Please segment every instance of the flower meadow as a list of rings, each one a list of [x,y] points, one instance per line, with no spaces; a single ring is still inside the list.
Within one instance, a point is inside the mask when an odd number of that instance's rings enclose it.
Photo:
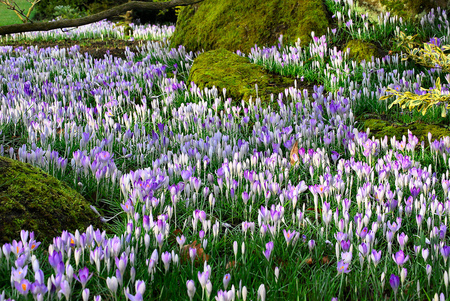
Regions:
[[[438,68],[430,70],[403,59],[400,53],[358,63],[333,45],[339,40],[356,35],[363,40],[393,39],[400,31],[416,31],[424,40],[446,44],[449,24],[444,10],[433,11],[421,18],[419,28],[387,14],[370,24],[351,1],[326,1],[337,20],[337,27],[305,46],[280,44],[273,47],[256,47],[248,54],[238,53],[276,73],[299,77],[296,85],[273,97],[271,103],[262,103],[260,99],[240,100],[227,98],[227,89],[201,89],[186,80],[197,53],[187,52],[183,46],[171,49],[167,40],[173,28],[152,28],[161,34],[161,41],[148,41],[135,49],[127,49],[125,60],[106,54],[103,59],[95,59],[75,46],[70,48],[0,47],[0,154],[34,165],[65,182],[85,196],[95,193],[97,197],[92,207],[112,233],[90,227],[72,233],[65,231],[44,246],[33,233],[23,229],[12,242],[0,246],[0,300],[316,300],[398,300],[448,299],[450,248],[448,226],[450,211],[450,137],[429,137],[422,141],[413,135],[376,139],[368,131],[360,131],[355,117],[368,108],[376,112],[386,110],[388,103],[379,101],[388,87],[420,93],[420,87],[432,88],[438,77],[447,78]],[[310,91],[301,87],[303,81],[317,83]],[[95,31],[103,26],[95,24],[86,27],[83,32]],[[426,116],[431,119],[440,114],[430,110]],[[448,85],[442,84],[442,94],[448,93]]]

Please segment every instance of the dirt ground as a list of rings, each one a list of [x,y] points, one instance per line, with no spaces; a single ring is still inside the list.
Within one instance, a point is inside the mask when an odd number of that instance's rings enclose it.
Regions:
[[[135,51],[137,46],[143,45],[146,41],[139,40],[135,41],[111,39],[109,40],[94,40],[90,39],[78,40],[74,40],[64,39],[66,40],[44,41],[26,41],[4,42],[0,42],[1,46],[11,45],[10,46],[18,47],[37,46],[41,48],[54,47],[58,45],[61,48],[69,48],[75,45],[79,45],[81,54],[87,52],[94,58],[98,59],[103,57],[109,51],[110,54],[116,57],[125,58],[125,48],[129,47],[131,51]]]

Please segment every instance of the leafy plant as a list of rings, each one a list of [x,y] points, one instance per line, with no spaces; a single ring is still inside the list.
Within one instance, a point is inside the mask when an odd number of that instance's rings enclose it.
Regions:
[[[441,116],[446,118],[447,111],[450,107],[449,103],[450,95],[442,93],[442,89],[439,76],[436,80],[434,88],[427,89],[420,87],[421,91],[425,91],[427,93],[413,93],[408,91],[404,92],[399,91],[393,88],[389,88],[386,90],[389,94],[380,98],[380,100],[385,100],[396,95],[396,100],[390,104],[389,108],[397,104],[404,108],[408,107],[410,111],[416,108],[424,115],[429,108],[433,106],[438,106],[442,107]],[[410,57],[419,64],[431,68],[438,68],[446,73],[450,73],[450,57],[443,52],[450,49],[450,46],[445,45],[440,48],[440,40],[436,38],[431,39],[429,43],[424,43],[422,48],[417,48],[411,49],[415,43],[414,40],[415,36],[407,36],[402,32],[399,37],[400,42],[396,45],[399,47],[410,51],[402,60],[406,60]],[[447,83],[449,80],[447,76]]]
[[[396,96],[397,98],[394,102],[390,104],[389,108],[397,104],[401,106],[403,109],[407,107],[411,111],[416,108],[420,112],[424,115],[429,108],[433,106],[441,106],[442,108],[441,116],[446,118],[447,111],[450,107],[449,102],[450,98],[450,94],[442,94],[442,91],[440,82],[440,78],[437,78],[434,88],[427,89],[421,88],[422,91],[428,92],[424,94],[418,94],[407,91],[403,92],[398,91],[392,88],[388,88],[386,91],[391,94],[381,97],[380,100],[385,100],[391,97]]]
[[[405,60],[411,57],[417,63],[426,67],[433,68],[440,68],[443,72],[448,73],[450,72],[450,56],[445,54],[444,52],[450,50],[450,45],[445,45],[440,48],[440,39],[434,38],[428,43],[424,43],[424,49],[416,48],[410,50],[408,56],[402,59]]]
[[[393,49],[397,51],[405,51],[409,52],[411,48],[412,49],[420,45],[416,40],[418,35],[419,34],[417,34],[413,36],[406,35],[404,32],[400,32],[398,36],[396,38],[394,42]]]
[[[85,14],[80,10],[78,8],[72,7],[69,5],[59,5],[54,7],[54,17],[59,17],[63,19],[71,19],[78,18],[86,15]]]

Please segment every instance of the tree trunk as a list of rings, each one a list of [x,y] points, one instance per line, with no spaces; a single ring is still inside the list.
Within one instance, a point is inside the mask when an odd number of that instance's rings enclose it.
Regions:
[[[130,10],[162,10],[177,6],[185,6],[195,4],[204,0],[172,0],[169,2],[154,2],[132,1],[112,8],[93,15],[76,19],[67,19],[50,22],[42,22],[18,24],[4,26],[0,26],[0,36],[7,34],[35,31],[45,31],[70,27],[76,27],[92,23],[111,17],[115,16]]]

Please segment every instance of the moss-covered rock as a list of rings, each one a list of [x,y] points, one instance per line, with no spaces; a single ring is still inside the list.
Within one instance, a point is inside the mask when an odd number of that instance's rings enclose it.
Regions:
[[[363,128],[364,132],[367,128],[370,128],[370,137],[374,136],[376,138],[381,139],[387,136],[390,138],[395,136],[397,140],[401,139],[404,134],[407,137],[409,129],[419,140],[419,142],[424,141],[428,145],[428,135],[429,131],[432,134],[433,140],[441,138],[446,136],[450,136],[450,132],[448,129],[441,127],[437,125],[433,125],[422,123],[415,123],[408,125],[399,125],[391,124],[390,122],[378,119],[369,119],[364,121],[363,122]]]
[[[400,17],[404,19],[413,19],[429,11],[433,8],[441,7],[444,9],[448,8],[449,4],[448,0],[358,0],[358,4],[371,16],[375,16],[375,21],[378,13],[389,12]]]
[[[369,42],[358,40],[350,40],[344,47],[344,51],[348,48],[350,48],[350,58],[354,59],[360,62],[364,59],[367,63],[368,62],[372,60],[372,57],[376,57],[375,58],[380,56],[379,52],[375,44]]]
[[[256,96],[255,84],[258,84],[258,96],[263,101],[269,101],[271,93],[277,95],[282,92],[288,87],[294,86],[294,79],[268,73],[265,69],[255,64],[253,64],[246,58],[224,49],[219,49],[206,52],[200,55],[195,59],[189,75],[189,82],[194,82],[201,90],[205,87],[212,88],[214,85],[220,92],[225,87],[227,91],[226,95],[236,101],[247,100],[252,96],[254,100]]]
[[[91,224],[96,228],[101,226],[99,219],[90,208],[88,202],[77,192],[64,183],[58,180],[39,169],[30,165],[4,157],[0,157],[0,245],[19,238],[20,229],[34,231],[38,241],[50,242],[53,237],[60,235],[63,230],[67,230],[73,232],[77,229],[84,230]]]
[[[240,50],[247,53],[255,44],[259,46],[276,45],[279,37],[283,33],[285,42],[295,42],[299,37],[303,43],[310,42],[312,30],[317,37],[325,33],[329,23],[326,10],[323,0],[221,0],[205,0],[201,3],[185,7],[181,10],[171,44],[175,47],[181,44],[191,51],[209,50],[223,48],[233,51]]]

